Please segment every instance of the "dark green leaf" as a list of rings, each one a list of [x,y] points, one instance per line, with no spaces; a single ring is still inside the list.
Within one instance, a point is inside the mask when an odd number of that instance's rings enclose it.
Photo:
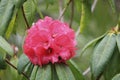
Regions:
[[[116,40],[117,38],[117,45],[120,53],[120,34],[117,34]]]
[[[34,6],[33,0],[27,0],[24,5],[24,10],[27,20],[30,26],[31,24],[32,26],[32,24],[34,20],[36,9],[35,4]]]
[[[80,54],[81,56],[83,54],[85,50],[92,46],[94,44],[95,44],[106,35],[106,33],[102,35],[103,36],[98,37],[95,39],[87,43],[83,48]]]
[[[57,74],[55,67],[55,65],[52,65],[52,80],[59,80]]]
[[[68,66],[64,64],[55,64],[55,66],[59,80],[75,80],[74,75],[73,76],[72,72]]]
[[[36,79],[34,80],[51,80],[51,68],[50,64],[43,66],[38,68],[37,74],[36,75]]]
[[[104,69],[106,65],[110,59],[113,53],[114,49],[116,45],[116,35],[114,34],[109,34],[107,35],[102,39],[100,43],[98,43],[98,44],[95,48],[92,59],[92,67],[91,65],[92,69],[92,72],[95,78],[97,78],[101,73]]]
[[[30,62],[29,63],[25,68],[24,73],[29,77],[30,77],[33,70],[34,65]]]
[[[34,67],[32,63],[29,62],[25,68],[24,71],[23,71],[26,76],[22,76],[21,80],[29,80],[30,77],[32,73],[33,69],[33,67]]]
[[[29,60],[25,54],[22,54],[19,59],[17,67],[19,75],[21,73],[22,73],[29,62]]]
[[[12,16],[12,15],[14,8],[14,2],[13,1],[15,0],[1,0],[0,5],[0,35],[3,35],[4,34],[7,27],[9,23]]]
[[[116,75],[111,79],[114,80],[120,80],[120,74],[118,74]]]
[[[0,69],[6,69],[7,65],[6,67],[5,58],[6,54],[5,51],[0,48]]]
[[[12,48],[8,42],[1,36],[0,37],[0,48],[1,48],[10,55],[12,56],[14,52]]]
[[[116,47],[113,54],[111,59],[109,61],[107,65],[105,70],[104,71],[104,76],[105,80],[111,80],[114,76],[120,72],[120,56],[119,51],[117,47],[116,45]]]
[[[78,67],[74,62],[75,61],[69,60],[68,63],[71,70],[75,77],[75,80],[84,80],[84,78],[82,74],[80,69]]]
[[[30,80],[35,80],[38,68],[38,66],[34,66],[33,70],[30,77]]]

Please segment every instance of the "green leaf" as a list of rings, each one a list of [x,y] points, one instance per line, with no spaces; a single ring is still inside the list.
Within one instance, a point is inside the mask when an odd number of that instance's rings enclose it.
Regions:
[[[23,72],[24,72],[26,76],[23,76],[21,80],[29,80],[30,77],[32,73],[34,66],[30,61],[25,68]]]
[[[15,4],[16,8],[20,8],[26,0],[15,0]]]
[[[33,70],[34,66],[30,61],[27,66],[25,68],[24,73],[29,77],[30,77]]]
[[[57,74],[55,67],[55,65],[52,65],[52,80],[59,80]]]
[[[33,70],[30,77],[30,80],[35,80],[38,68],[38,66],[34,66]]]
[[[53,5],[55,0],[44,0],[46,3],[46,9],[50,8],[49,7],[49,5]]]
[[[19,59],[17,67],[19,75],[20,74],[22,73],[29,62],[29,60],[25,54],[22,54]]]
[[[18,10],[17,9],[15,10],[14,11],[12,18],[10,22],[7,30],[5,35],[7,39],[9,38],[13,30],[16,18],[17,12]]]
[[[17,32],[15,33],[21,35],[19,36],[24,36],[25,34],[26,28],[26,24],[22,13],[22,9],[19,9],[18,12],[17,17],[15,18],[17,18],[15,22],[15,25],[14,30],[17,30],[14,32]]]
[[[114,13],[116,11],[115,4],[114,0],[108,0],[109,3]]]
[[[105,79],[106,80],[111,80],[116,74],[120,73],[120,55],[117,45],[116,47],[111,58],[108,63],[105,69],[103,74]]]
[[[43,66],[38,68],[37,74],[36,75],[36,79],[34,80],[51,80],[51,68],[50,64]]]
[[[6,55],[5,51],[0,48],[0,69],[6,69],[7,65],[6,66],[5,59]]]
[[[101,73],[104,69],[106,65],[110,59],[113,53],[114,49],[116,45],[116,35],[114,34],[109,34],[107,35],[106,35],[96,47],[95,47],[92,59],[92,64],[91,68],[92,66],[92,71],[93,75],[95,78],[96,79]]]
[[[1,48],[10,55],[12,56],[14,52],[12,48],[8,42],[1,36],[0,37],[0,48]]]
[[[118,74],[116,75],[111,79],[114,80],[120,80],[120,74]]]
[[[33,0],[27,0],[27,2],[25,2],[24,7],[24,9],[25,15],[29,24],[29,25],[33,25],[32,24],[34,20],[36,9],[35,4],[34,6]]]
[[[116,41],[117,39],[117,45],[120,53],[120,34],[117,34]]]
[[[72,72],[68,66],[64,64],[55,64],[55,66],[59,80],[75,80],[74,75],[73,76]]]
[[[7,27],[9,23],[12,16],[12,14],[14,9],[14,5],[13,2],[14,4],[13,0],[1,0],[0,5],[0,35],[3,35],[4,34]]]
[[[74,62],[73,60],[69,60],[68,63],[69,66],[71,70],[75,77],[75,80],[84,80],[84,78],[81,71],[78,67]]]
[[[94,45],[101,39],[106,35],[106,33],[104,34],[99,37],[98,37],[95,39],[87,43],[83,48],[80,54],[80,56],[84,53],[86,49],[87,49],[93,45]]]
[[[49,4],[53,5],[55,0],[45,0],[46,3]]]
[[[86,29],[87,25],[88,24],[89,24],[90,17],[91,11],[91,9],[89,1],[84,0],[83,2],[82,0],[82,9],[80,23],[80,33],[84,33],[82,32]]]

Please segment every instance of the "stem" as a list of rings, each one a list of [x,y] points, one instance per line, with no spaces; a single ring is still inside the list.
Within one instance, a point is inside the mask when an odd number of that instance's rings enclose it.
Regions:
[[[75,34],[76,38],[77,38],[80,33],[80,26],[79,26]]]
[[[22,12],[26,25],[27,25],[27,29],[31,28],[30,27],[27,21],[24,10],[24,7],[22,5]]]
[[[71,28],[73,20],[74,12],[74,0],[72,0],[71,9],[71,15],[70,24],[70,28]]]
[[[120,13],[118,16],[119,19],[118,20],[118,30],[120,30]]]
[[[5,59],[5,62],[9,65],[16,70],[18,69],[11,63],[10,63],[8,59]],[[23,71],[22,74],[24,76],[29,80],[29,78]]]
[[[59,13],[61,16],[62,12],[62,10],[63,6],[62,8],[63,4],[63,0],[59,0]],[[61,21],[63,21],[63,15],[60,20]]]
[[[59,17],[57,18],[60,20],[65,12],[67,8],[72,0],[69,0],[65,7],[62,11]]]
[[[90,71],[90,67],[88,67],[83,73],[83,75],[87,75]]]
[[[91,8],[91,12],[93,12],[97,3],[98,0],[94,0],[94,1]]]

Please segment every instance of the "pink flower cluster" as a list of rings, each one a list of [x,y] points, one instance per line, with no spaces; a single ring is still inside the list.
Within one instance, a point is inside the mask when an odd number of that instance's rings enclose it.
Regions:
[[[43,20],[41,19],[36,22],[28,31],[28,33],[25,39],[24,45],[23,46],[24,52],[28,57],[33,64],[43,66],[41,65],[48,64],[49,62],[53,63],[58,62],[66,62],[64,61],[68,60],[75,55],[75,49],[76,51],[75,45],[76,47],[75,35],[74,31],[72,29],[71,30],[67,24],[63,23],[58,20],[51,20],[53,19],[49,17],[45,17],[45,19]]]

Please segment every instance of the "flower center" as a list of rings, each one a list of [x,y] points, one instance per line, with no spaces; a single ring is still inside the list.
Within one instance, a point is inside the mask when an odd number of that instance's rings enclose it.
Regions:
[[[49,47],[47,50],[48,55],[49,54],[53,52],[53,49]]]

